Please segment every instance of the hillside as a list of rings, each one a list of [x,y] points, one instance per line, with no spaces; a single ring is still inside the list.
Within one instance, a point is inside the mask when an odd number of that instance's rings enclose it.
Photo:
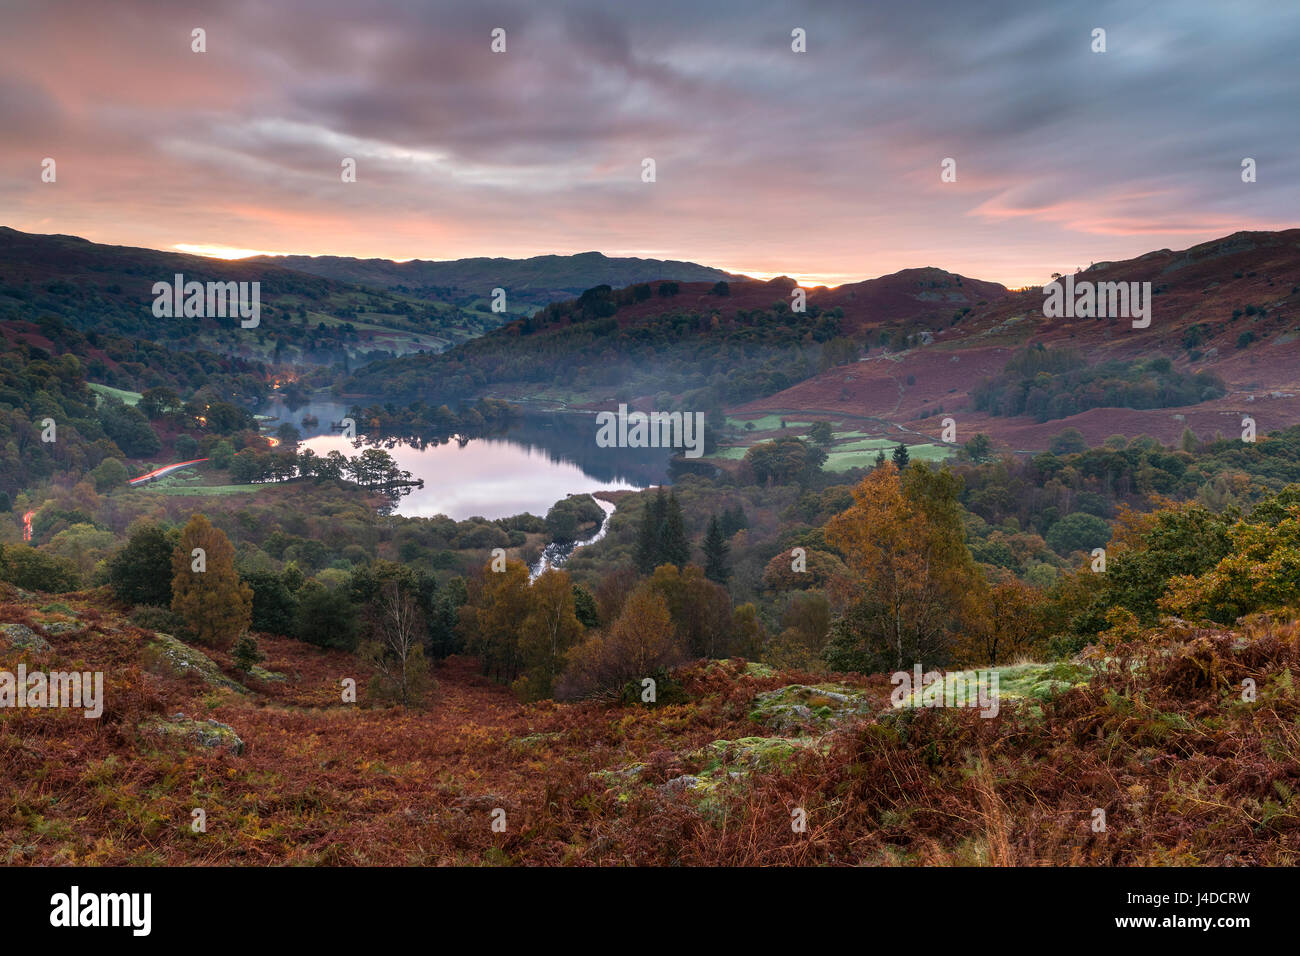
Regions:
[[[1298,708],[1289,675],[1297,666],[1296,621],[1259,619],[1228,630],[1171,624],[1103,657],[1000,668],[1002,707],[991,719],[967,708],[893,710],[885,676],[806,675],[733,660],[689,665],[678,672],[673,701],[659,704],[521,704],[459,657],[439,664],[436,704],[421,712],[342,702],[339,677],[357,673],[354,657],[260,634],[268,659],[247,675],[224,652],[198,649],[127,622],[101,591],[50,597],[0,584],[0,669],[103,671],[106,677],[102,720],[85,720],[80,711],[9,709],[0,718],[0,757],[7,772],[0,826],[9,865],[507,864],[831,864],[1295,865],[1299,851],[1292,793],[1300,786],[1289,752]],[[1261,687],[1258,704],[1234,703],[1235,684],[1248,675]],[[807,833],[790,826],[797,809],[807,812]],[[193,828],[196,808],[204,813],[204,831]],[[504,810],[504,833],[491,825]]]
[[[470,310],[264,264],[238,260],[231,261],[148,249],[98,244],[72,236],[27,234],[0,226],[0,320],[31,320],[54,316],[76,330],[148,340],[176,350],[205,349],[245,359],[285,365],[324,365],[365,359],[373,353],[390,354],[442,349],[499,325],[502,317],[487,311]],[[154,282],[171,282],[178,272],[188,281],[259,282],[261,315],[256,328],[241,329],[239,321],[226,318],[154,317]]]
[[[795,283],[788,278],[738,283],[690,282],[644,283],[617,290],[600,285],[567,302],[557,303],[442,356],[408,356],[370,366],[343,386],[346,391],[365,395],[384,389],[409,398],[492,396],[517,400],[542,400],[575,407],[605,405],[613,399],[655,401],[657,395],[695,410],[722,408],[774,393],[848,359],[870,331],[891,325],[938,324],[957,310],[999,300],[1007,291],[1000,285],[972,280],[935,269],[916,269],[840,288],[810,290],[805,311],[793,311]],[[559,381],[550,374],[558,366],[569,370]]]
[[[415,260],[402,261],[326,256],[254,256],[245,261],[281,266],[309,274],[468,306],[489,299],[494,288],[505,288],[511,310],[516,312],[575,297],[590,287],[605,284],[617,287],[663,279],[696,282],[737,281],[745,278],[691,262],[625,257],[608,257],[596,251],[572,255],[546,255],[520,259],[478,257],[445,261]]]
[[[774,393],[741,405],[732,412],[742,416],[821,412],[832,419],[908,442],[940,434],[938,415],[957,419],[960,441],[982,431],[1012,449],[1044,449],[1050,436],[1073,426],[1094,446],[1112,435],[1149,435],[1171,444],[1189,427],[1201,438],[1239,435],[1242,414],[1254,416],[1261,433],[1300,421],[1300,231],[1240,233],[1178,252],[1162,250],[1121,262],[1096,263],[1075,278],[1097,282],[1152,282],[1153,298],[1151,327],[1135,330],[1127,319],[1044,318],[1042,289],[1034,288],[989,298],[966,315],[928,326],[899,317],[898,328],[915,336],[930,332],[930,346],[914,338]],[[1203,371],[1222,378],[1228,389],[1223,397],[1190,406],[1146,409],[1104,407],[1038,422],[1026,417],[998,417],[976,408],[970,397],[983,380],[999,375],[1017,350],[1040,344],[1048,349],[1070,349],[1094,364],[1168,357],[1174,369],[1192,375]],[[809,294],[809,303],[829,301],[820,290]]]
[[[364,369],[342,387],[360,396],[391,388],[408,401],[486,396],[575,407],[608,407],[615,402],[726,413],[759,426],[750,438],[775,437],[771,422],[778,418],[829,419],[838,434],[860,441],[931,443],[940,437],[942,417],[956,419],[960,444],[982,431],[1001,449],[1040,450],[1063,429],[1075,428],[1094,446],[1114,434],[1176,442],[1188,427],[1202,439],[1239,433],[1243,414],[1253,416],[1260,434],[1300,420],[1300,344],[1300,229],[1276,233],[1241,233],[1178,252],[1163,250],[1121,262],[1097,263],[1075,277],[1079,282],[1151,282],[1152,319],[1148,328],[1134,329],[1129,318],[1046,318],[1042,288],[1016,290],[934,269],[913,269],[845,286],[807,290],[806,312],[791,311],[791,279],[731,284],[722,292],[712,283],[653,283],[619,289],[593,288],[570,302],[557,303],[440,356],[407,356]],[[1053,385],[1008,371],[1027,350],[1042,350],[1047,367],[1064,362],[1073,377]],[[1037,389],[1028,414],[994,394]],[[1052,400],[1058,390],[1070,390],[1078,401]],[[558,382],[548,372],[558,366],[569,372]]]

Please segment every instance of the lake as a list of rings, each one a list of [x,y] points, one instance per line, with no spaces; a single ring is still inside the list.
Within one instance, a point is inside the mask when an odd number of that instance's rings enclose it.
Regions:
[[[529,512],[543,517],[555,502],[571,494],[608,490],[638,489],[667,482],[670,453],[666,449],[597,447],[595,416],[575,413],[526,413],[518,424],[502,435],[416,447],[402,442],[378,441],[402,468],[426,484],[401,497],[393,511],[404,516],[430,517],[441,513],[459,521],[475,515],[493,519]],[[294,424],[303,436],[301,445],[322,456],[333,450],[352,457],[373,443],[360,433],[361,442],[350,442],[330,430],[330,424],[347,416],[347,404],[315,400],[291,410],[281,402],[273,402],[261,413],[279,420],[270,423],[272,432],[282,421]],[[320,421],[311,427],[300,423],[309,414]]]

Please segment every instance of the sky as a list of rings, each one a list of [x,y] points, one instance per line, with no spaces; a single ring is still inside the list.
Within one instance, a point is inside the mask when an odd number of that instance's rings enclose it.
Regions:
[[[74,234],[98,242],[225,255],[256,252],[431,259],[586,252],[690,260],[738,272],[836,284],[927,265],[1020,287],[1100,261],[1182,248],[1245,229],[1270,230],[1300,226],[1300,3],[996,0],[777,3],[760,0],[658,0],[654,2],[239,0],[0,0],[0,223],[26,232]],[[1243,183],[1241,163],[1255,159],[1257,182]],[[955,182],[941,182],[942,160],[955,159]],[[356,182],[342,182],[343,159],[356,161]],[[206,53],[192,51],[194,28],[205,30]],[[806,53],[792,50],[794,29],[806,30]],[[505,30],[505,53],[490,49],[496,28]],[[55,182],[41,181],[46,158],[55,160]],[[646,158],[655,160],[655,182],[642,181]],[[1097,28],[1105,30],[1105,53],[1092,51]]]

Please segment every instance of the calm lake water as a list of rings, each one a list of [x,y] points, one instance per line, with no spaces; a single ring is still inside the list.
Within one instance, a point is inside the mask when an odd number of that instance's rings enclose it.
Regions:
[[[529,413],[505,435],[419,447],[401,443],[379,442],[402,468],[426,483],[401,499],[394,510],[400,515],[426,517],[443,514],[459,521],[475,515],[493,519],[529,512],[542,517],[555,502],[571,494],[606,490],[639,489],[667,481],[669,457],[667,450],[603,448],[597,447],[595,416],[570,413]],[[315,400],[292,410],[276,401],[261,412],[280,420],[270,423],[272,430],[282,422],[293,423],[304,437],[302,444],[321,456],[335,450],[352,457],[371,444],[353,444],[328,428],[347,414],[347,405]],[[314,415],[320,422],[313,426],[301,424],[305,416]]]

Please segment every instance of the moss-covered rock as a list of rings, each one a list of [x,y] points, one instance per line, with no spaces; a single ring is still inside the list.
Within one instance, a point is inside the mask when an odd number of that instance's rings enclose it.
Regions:
[[[245,745],[232,726],[213,720],[199,721],[178,713],[169,718],[156,717],[147,719],[140,725],[142,731],[170,740],[212,749],[224,749],[236,756],[243,754]]]
[[[18,623],[2,623],[0,627],[0,641],[16,649],[28,649],[39,652],[48,651],[51,647],[47,640],[25,625]]]
[[[1029,662],[976,670],[952,671],[944,674],[944,699],[955,696],[957,687],[973,688],[980,681],[988,681],[991,673],[996,672],[998,676],[997,692],[1000,701],[1017,700],[1039,701],[1077,686],[1087,686],[1092,672],[1086,664],[1070,661],[1056,661],[1048,663]],[[920,706],[927,688],[915,688],[904,700],[904,706]],[[931,694],[940,693],[935,689]]]
[[[851,717],[869,713],[880,709],[880,704],[859,690],[839,684],[822,684],[814,685],[792,684],[756,695],[751,718],[777,731],[785,731],[809,727],[822,728],[833,725]]]
[[[227,688],[242,693],[248,693],[247,688],[223,674],[217,664],[200,651],[186,644],[169,634],[156,633],[146,646],[146,664],[155,670],[165,669],[175,676],[183,676],[196,673],[206,684]]]

